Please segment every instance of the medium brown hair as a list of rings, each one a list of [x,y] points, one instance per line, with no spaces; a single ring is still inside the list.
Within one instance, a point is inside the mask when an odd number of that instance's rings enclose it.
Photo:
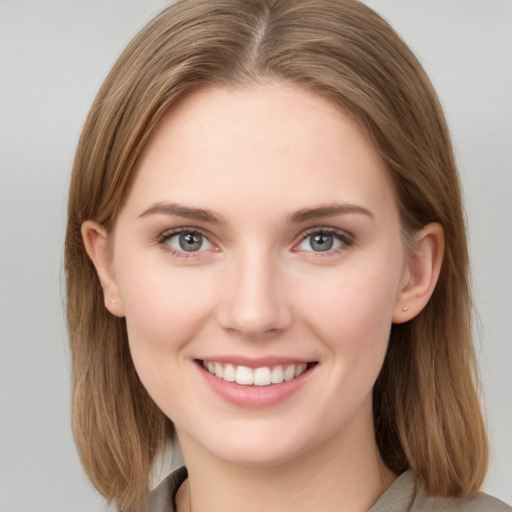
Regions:
[[[124,320],[108,314],[96,272],[84,249],[80,227],[89,218],[111,229],[128,193],[137,159],[162,117],[180,97],[206,85],[244,86],[267,81],[291,82],[333,101],[356,117],[371,136],[388,170],[399,209],[404,233],[412,234],[431,222],[439,222],[445,230],[446,246],[440,279],[429,303],[418,316],[406,323],[392,326],[388,352],[374,389],[374,422],[379,449],[388,467],[398,473],[412,467],[432,494],[463,497],[477,491],[486,473],[488,458],[487,440],[476,387],[475,357],[471,335],[472,308],[468,279],[468,253],[459,181],[447,126],[433,87],[415,56],[382,17],[356,0],[183,0],[163,11],[132,40],[102,85],[86,121],[77,150],[70,186],[65,254],[68,326],[73,364],[73,430],[83,464],[97,490],[123,510],[131,510],[147,491],[148,479],[156,455],[172,434],[172,425],[148,395],[139,380],[130,355]]]

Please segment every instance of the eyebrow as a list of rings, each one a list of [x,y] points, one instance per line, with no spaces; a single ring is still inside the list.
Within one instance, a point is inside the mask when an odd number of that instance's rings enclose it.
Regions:
[[[152,205],[137,217],[139,218],[143,218],[148,216],[157,214],[178,216],[189,219],[221,224],[225,223],[224,219],[217,214],[209,210],[184,206],[175,203],[159,202]]]
[[[156,214],[177,216],[189,219],[203,221],[221,225],[225,224],[225,220],[219,215],[210,210],[185,206],[175,203],[159,202],[152,205],[137,217],[142,218]],[[369,210],[361,206],[353,204],[337,203],[332,204],[322,205],[314,207],[300,210],[289,216],[288,223],[298,224],[313,219],[321,218],[330,216],[355,213],[364,215],[374,219],[373,213]]]
[[[335,203],[334,204],[320,205],[316,207],[300,210],[291,215],[289,219],[290,223],[301,223],[309,220],[314,219],[337,215],[354,213],[357,214],[361,214],[369,217],[373,220],[374,216],[371,211],[361,206],[353,204]]]

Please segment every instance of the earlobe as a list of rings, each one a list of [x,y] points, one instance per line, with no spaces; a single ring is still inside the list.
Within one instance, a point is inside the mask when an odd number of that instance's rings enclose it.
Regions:
[[[404,272],[405,278],[396,300],[393,312],[393,323],[403,323],[417,316],[428,302],[435,288],[440,274],[444,251],[444,231],[441,225],[437,223],[430,223],[417,233],[415,245],[409,253]]]
[[[109,312],[116,316],[120,317],[124,316],[124,309],[120,297],[112,265],[109,247],[109,237],[105,228],[96,222],[88,220],[83,223],[81,227],[81,232],[85,248],[88,255],[95,267],[103,291],[105,306]]]

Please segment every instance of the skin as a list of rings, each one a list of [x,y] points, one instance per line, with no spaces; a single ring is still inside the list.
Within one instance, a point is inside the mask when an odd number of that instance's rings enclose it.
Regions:
[[[391,323],[408,321],[425,306],[434,288],[442,259],[443,233],[439,225],[431,223],[415,236],[417,244],[411,251],[404,246],[396,203],[384,167],[365,132],[353,118],[329,101],[288,84],[277,83],[241,89],[206,88],[186,97],[166,115],[139,159],[136,178],[111,235],[91,220],[82,225],[86,248],[96,266],[104,290],[106,307],[115,315],[126,317],[131,352],[140,378],[154,400],[175,425],[189,473],[189,484],[178,493],[179,510],[209,511],[276,510],[366,511],[396,477],[385,467],[375,443],[372,416],[372,389],[385,357]],[[268,407],[246,407],[229,403],[211,391],[196,360],[224,357],[292,357],[315,363],[296,393]],[[204,240],[198,251],[185,253],[179,246],[179,235],[169,238],[169,231],[180,228],[202,232]],[[216,219],[188,218],[160,206],[170,204],[211,211]],[[311,233],[332,235],[333,249],[320,252],[312,243]],[[343,205],[339,212],[319,216],[318,207]],[[298,215],[316,208],[316,215]]]

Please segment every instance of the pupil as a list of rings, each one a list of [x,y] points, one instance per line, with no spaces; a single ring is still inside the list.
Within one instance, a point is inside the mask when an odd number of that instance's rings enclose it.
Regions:
[[[179,244],[181,249],[189,252],[196,251],[201,248],[202,242],[202,236],[197,233],[189,233],[180,235],[179,240]]]
[[[333,236],[328,234],[323,234],[319,233],[314,235],[312,239],[311,244],[312,248],[317,251],[326,251],[331,249],[333,245]]]

